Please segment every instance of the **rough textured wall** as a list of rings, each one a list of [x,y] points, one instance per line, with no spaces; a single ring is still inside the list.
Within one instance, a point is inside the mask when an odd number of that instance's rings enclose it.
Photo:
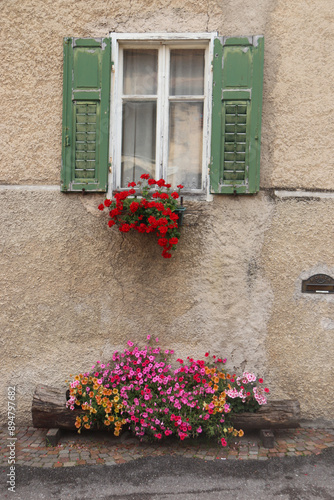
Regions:
[[[132,32],[186,32],[218,31],[222,35],[265,34],[265,57],[261,173],[261,187],[268,188],[334,189],[333,164],[329,138],[333,136],[332,53],[334,3],[324,0],[317,0],[317,9],[311,0],[256,0],[160,1],[128,0],[116,1],[12,0],[2,5],[0,114],[0,144],[2,153],[0,167],[0,213],[2,235],[0,261],[4,281],[0,314],[3,396],[8,385],[18,384],[18,422],[29,422],[32,393],[36,384],[42,382],[60,386],[69,374],[86,368],[99,358],[108,358],[114,349],[123,347],[127,339],[142,340],[149,333],[158,335],[163,344],[176,348],[180,354],[202,355],[208,348],[225,353],[231,367],[253,369],[266,377],[275,397],[297,397],[302,402],[303,417],[332,419],[333,300],[329,297],[304,297],[298,292],[302,277],[325,269],[334,274],[334,257],[330,241],[333,233],[333,200],[277,200],[266,191],[254,196],[237,197],[215,196],[213,203],[191,202],[195,216],[188,216],[176,254],[170,261],[163,260],[152,236],[123,235],[106,227],[104,218],[97,209],[101,196],[74,194],[65,195],[53,188],[47,190],[41,185],[58,185],[60,175],[62,88],[62,40],[64,36],[105,36],[109,31]],[[21,189],[5,188],[8,184],[21,185]]]
[[[331,50],[333,39],[334,3],[327,0],[317,0],[317,9],[311,0],[259,0],[153,1],[140,0],[116,1],[13,0],[3,5],[0,53],[3,68],[0,95],[0,113],[4,119],[0,126],[1,149],[5,151],[0,167],[0,182],[16,184],[58,184],[60,163],[62,92],[62,40],[64,36],[106,36],[109,31],[130,32],[157,32],[162,31],[179,32],[218,31],[223,35],[265,34],[265,65],[261,185],[265,187],[297,187],[319,189],[333,189],[334,181],[331,172],[333,168],[333,158],[328,156],[328,142],[334,131],[332,92],[333,55]]]
[[[91,195],[69,196],[53,191],[22,192],[3,190],[0,194],[0,221],[6,232],[1,259],[1,268],[5,270],[5,293],[2,300],[2,352],[6,362],[1,368],[4,384],[17,384],[19,391],[19,409],[21,419],[30,409],[32,392],[36,384],[42,382],[61,385],[70,373],[86,369],[99,358],[108,359],[116,348],[122,348],[128,339],[144,342],[147,334],[158,335],[163,345],[174,347],[180,355],[202,356],[206,350],[229,354],[229,367],[252,368],[267,376],[265,344],[265,322],[269,319],[272,296],[268,282],[263,278],[259,254],[272,205],[264,196],[249,198],[215,198],[213,204],[202,206],[183,229],[179,247],[171,260],[165,261],[153,235],[123,234],[107,227],[106,220],[97,208],[98,197]]]
[[[333,393],[334,321],[334,295],[313,294],[301,293],[301,281],[315,274],[327,274],[334,277],[333,225],[334,200],[305,200],[287,199],[277,203],[271,223],[270,230],[266,232],[264,248],[262,252],[266,278],[270,281],[273,295],[271,315],[268,325],[268,333],[266,337],[266,349],[272,380],[280,380],[279,384],[275,384],[277,394],[280,398],[291,397],[299,399],[304,416],[315,419],[321,417],[331,419],[334,409]]]

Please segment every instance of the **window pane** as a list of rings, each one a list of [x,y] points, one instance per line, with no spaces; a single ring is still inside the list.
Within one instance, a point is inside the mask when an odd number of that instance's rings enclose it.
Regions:
[[[157,95],[157,81],[158,59],[158,50],[128,49],[124,51],[123,88],[123,94],[132,95]]]
[[[127,187],[128,183],[133,181],[137,182],[143,173],[149,173],[153,178],[155,174],[156,137],[156,101],[148,102],[123,102],[122,148],[121,171],[121,187]]]
[[[174,96],[179,95],[204,95],[204,50],[198,49],[175,49],[170,51],[170,95]]]
[[[169,147],[168,170],[168,181],[174,187],[180,183],[189,189],[200,189],[202,182],[202,153],[203,131],[203,102],[170,102],[169,125]]]

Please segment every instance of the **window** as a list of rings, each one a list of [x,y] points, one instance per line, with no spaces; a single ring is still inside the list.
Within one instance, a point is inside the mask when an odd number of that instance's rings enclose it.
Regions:
[[[210,33],[198,34],[112,34],[108,39],[64,39],[64,77],[62,191],[77,191],[82,190],[103,191],[126,188],[129,182],[138,181],[142,173],[148,173],[156,178],[165,177],[171,185],[184,184],[186,192],[198,194],[210,191],[214,193],[253,193],[259,190],[259,175],[263,56],[263,37],[223,38]]]
[[[126,188],[129,182],[139,180],[141,173],[148,173],[156,178],[165,178],[174,186],[182,183],[187,191],[202,192],[206,187],[206,174],[209,162],[209,126],[208,117],[210,113],[212,86],[210,55],[212,60],[212,34],[203,34],[192,40],[184,35],[164,36],[164,40],[157,40],[158,35],[151,35],[148,40],[146,35],[122,35],[112,34],[112,47],[115,58],[111,97],[115,113],[111,123],[111,142],[110,149],[113,153],[113,185],[117,188]]]

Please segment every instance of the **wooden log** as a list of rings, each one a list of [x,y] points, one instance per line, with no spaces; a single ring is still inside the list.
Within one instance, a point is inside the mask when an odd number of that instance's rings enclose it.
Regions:
[[[264,405],[255,413],[246,413],[235,414],[231,419],[235,428],[240,429],[252,430],[267,429],[297,428],[301,425],[299,423],[300,419],[300,403],[296,400],[282,400],[280,401],[271,401]]]
[[[32,416],[33,426],[37,428],[54,428],[67,429],[71,430],[75,429],[75,423],[77,412],[73,411],[66,407],[66,393],[64,389],[57,389],[44,385],[38,385],[35,390],[32,405]]]
[[[74,430],[75,426],[76,415],[83,412],[79,410],[72,411],[66,407],[66,395],[64,389],[57,389],[44,385],[37,386],[33,397],[32,408],[32,414],[33,426],[37,428],[56,428]],[[232,417],[232,421],[235,428],[250,430],[288,428],[294,428],[299,427],[300,413],[300,406],[298,401],[290,400],[284,400],[282,401],[272,401],[261,407],[256,413],[243,413],[237,414]]]

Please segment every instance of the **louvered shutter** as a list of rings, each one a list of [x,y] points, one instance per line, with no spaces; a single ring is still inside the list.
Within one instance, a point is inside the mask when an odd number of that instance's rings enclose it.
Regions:
[[[110,38],[95,39],[65,38],[64,43],[63,105],[62,161],[62,191],[103,191],[107,191],[108,165],[109,125],[109,107],[111,60]]]
[[[260,148],[261,126],[263,69],[264,43],[263,36],[237,38],[216,38],[214,45],[213,76],[213,99],[211,161],[210,177],[212,193],[234,194],[253,193],[259,191],[260,167]]]

